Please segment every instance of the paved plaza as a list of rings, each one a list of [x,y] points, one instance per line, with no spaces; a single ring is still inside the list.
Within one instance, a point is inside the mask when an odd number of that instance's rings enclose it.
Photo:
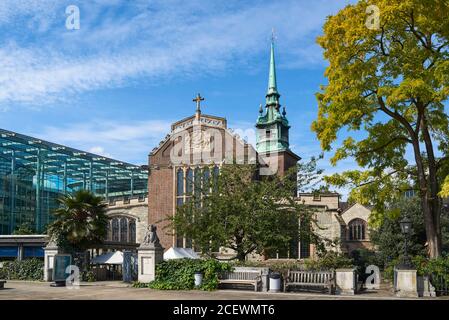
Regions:
[[[79,289],[70,289],[62,287],[57,288],[50,287],[49,283],[41,282],[13,281],[8,281],[5,285],[5,289],[0,290],[0,300],[111,300],[218,300],[262,300],[266,299],[287,300],[346,300],[350,299],[371,300],[388,300],[397,299],[389,290],[382,290],[375,292],[367,292],[354,296],[339,296],[315,293],[272,293],[230,290],[219,290],[211,292],[197,291],[165,291],[153,290],[146,288],[133,288],[128,285],[121,282],[108,282],[82,283]]]

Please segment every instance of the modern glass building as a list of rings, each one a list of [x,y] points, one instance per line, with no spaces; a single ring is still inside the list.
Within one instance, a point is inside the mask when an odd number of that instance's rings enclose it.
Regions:
[[[14,132],[0,129],[0,234],[11,234],[22,225],[30,226],[38,233],[42,232],[46,225],[52,221],[52,211],[59,206],[57,200],[61,195],[81,189],[87,189],[104,197],[106,201],[112,201],[146,196],[148,192],[147,186],[148,180],[148,167],[134,165],[102,156],[60,145]]]

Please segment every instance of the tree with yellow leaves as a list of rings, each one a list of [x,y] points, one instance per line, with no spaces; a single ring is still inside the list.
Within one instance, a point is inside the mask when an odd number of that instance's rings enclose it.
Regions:
[[[330,151],[339,133],[344,129],[355,134],[343,141],[336,151],[331,161],[334,165],[341,159],[352,157],[365,171],[352,171],[330,177],[327,181],[339,185],[353,183],[360,189],[354,192],[360,196],[374,184],[378,188],[373,201],[379,204],[394,193],[399,194],[401,190],[400,181],[415,180],[420,198],[425,224],[429,256],[435,258],[441,254],[441,229],[440,225],[441,203],[439,196],[444,178],[447,174],[449,149],[449,120],[444,105],[449,95],[449,0],[363,0],[353,5],[349,5],[333,16],[329,16],[324,26],[324,34],[317,39],[329,64],[325,74],[328,82],[317,95],[319,106],[318,118],[312,126],[324,150]],[[412,155],[413,161],[407,161],[408,149]],[[448,189],[447,180],[443,192]]]

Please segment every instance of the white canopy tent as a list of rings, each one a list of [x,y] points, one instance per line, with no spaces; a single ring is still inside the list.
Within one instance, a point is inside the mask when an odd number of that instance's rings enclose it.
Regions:
[[[117,252],[110,252],[94,257],[91,262],[93,264],[98,264],[117,265],[122,265],[123,263],[123,252],[119,251],[115,251]]]
[[[191,259],[198,259],[200,258],[198,254],[193,251],[193,249],[189,249],[172,247],[166,251],[163,256],[163,260],[180,259],[186,258]]]

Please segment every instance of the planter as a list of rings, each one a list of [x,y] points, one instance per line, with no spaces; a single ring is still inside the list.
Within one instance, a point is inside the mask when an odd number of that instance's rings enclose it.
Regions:
[[[195,287],[197,288],[201,287],[203,279],[203,274],[200,272],[195,272],[194,277],[195,283]]]

